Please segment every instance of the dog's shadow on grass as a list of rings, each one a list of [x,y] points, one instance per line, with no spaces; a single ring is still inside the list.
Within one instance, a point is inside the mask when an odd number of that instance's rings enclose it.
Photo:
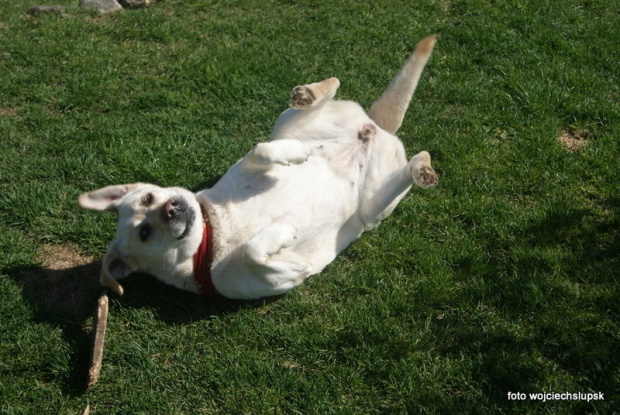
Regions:
[[[61,329],[63,338],[69,346],[70,353],[69,360],[69,370],[60,380],[56,374],[49,381],[54,381],[60,384],[64,392],[70,395],[80,395],[86,390],[87,374],[92,344],[93,323],[98,297],[101,291],[97,276],[100,263],[93,262],[62,269],[52,269],[44,265],[32,265],[22,266],[4,271],[15,280],[20,287],[24,301],[34,312],[34,322],[49,324]]]
[[[587,208],[570,210],[561,205],[552,205],[547,211],[513,236],[522,246],[513,255],[500,257],[481,264],[471,255],[465,255],[454,269],[460,278],[477,278],[484,281],[484,288],[477,292],[474,301],[497,310],[510,325],[510,331],[500,324],[494,326],[488,319],[483,333],[480,324],[454,324],[449,312],[433,326],[439,336],[452,340],[439,346],[453,356],[477,356],[476,371],[479,377],[486,379],[483,392],[503,407],[512,403],[505,398],[508,391],[538,391],[555,370],[565,376],[579,380],[584,389],[603,392],[608,396],[617,395],[617,374],[620,367],[620,357],[614,321],[620,300],[618,285],[620,254],[620,198],[599,201],[604,214],[600,215]],[[454,312],[460,318],[477,320],[472,311]],[[472,305],[471,310],[479,309],[484,314],[484,307]],[[503,251],[510,252],[508,243]]]
[[[74,396],[78,396],[84,393],[87,387],[87,376],[93,342],[95,319],[98,298],[104,291],[99,282],[101,261],[91,261],[67,266],[72,261],[63,261],[51,265],[43,259],[42,264],[22,266],[5,270],[20,286],[24,300],[34,311],[34,321],[61,328],[63,339],[68,343],[70,351],[69,364],[70,370],[60,379],[55,375],[50,375],[53,379],[47,380],[58,382],[65,393]],[[143,275],[135,275],[122,281],[126,294],[122,297],[109,294],[112,303],[110,313],[114,313],[114,303],[119,300],[124,308],[147,308],[155,312],[156,318],[170,324],[184,324],[237,311],[241,308],[259,307],[278,298],[253,302],[243,302],[224,299],[206,300],[197,295],[169,287],[149,276]],[[52,256],[66,256],[67,247],[52,248]]]

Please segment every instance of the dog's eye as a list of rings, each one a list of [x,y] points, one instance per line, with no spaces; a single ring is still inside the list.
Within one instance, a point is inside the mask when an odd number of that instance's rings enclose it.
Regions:
[[[151,205],[153,202],[153,195],[150,193],[149,193],[145,195],[142,200],[142,204],[147,207]]]
[[[139,232],[140,238],[142,242],[145,242],[147,240],[151,233],[152,229],[151,225],[147,224],[145,224],[140,227]]]

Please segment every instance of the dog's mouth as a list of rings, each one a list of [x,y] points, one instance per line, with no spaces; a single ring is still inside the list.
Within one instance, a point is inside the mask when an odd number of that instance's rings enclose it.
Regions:
[[[192,210],[192,212],[191,216],[186,214],[186,219],[185,226],[182,232],[179,236],[176,237],[177,240],[182,240],[189,235],[190,232],[194,222],[195,216]]]

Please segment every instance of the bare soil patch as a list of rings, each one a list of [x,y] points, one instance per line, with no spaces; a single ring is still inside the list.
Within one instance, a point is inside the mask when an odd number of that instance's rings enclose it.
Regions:
[[[19,112],[22,109],[19,107],[0,107],[0,116],[16,116]]]
[[[567,150],[571,152],[575,152],[579,150],[587,144],[588,131],[584,130],[580,130],[568,127],[570,128],[565,128],[560,131],[560,135],[556,138]]]
[[[38,259],[45,268],[56,271],[63,270],[88,264],[93,262],[94,259],[79,252],[74,248],[68,246],[58,245],[45,245],[39,253]]]

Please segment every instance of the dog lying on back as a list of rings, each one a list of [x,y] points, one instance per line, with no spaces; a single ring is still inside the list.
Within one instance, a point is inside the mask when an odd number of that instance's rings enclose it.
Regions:
[[[148,273],[173,286],[209,297],[217,295],[238,299],[253,299],[282,294],[298,286],[311,275],[319,273],[349,244],[389,215],[414,183],[422,188],[435,187],[437,180],[428,152],[421,152],[408,161],[401,141],[394,135],[400,126],[411,98],[436,41],[435,35],[421,41],[412,55],[383,94],[372,106],[368,114],[355,102],[333,100],[340,83],[336,78],[294,88],[291,97],[290,108],[280,115],[272,132],[270,141],[258,144],[211,188],[195,194],[183,188],[165,188],[143,183],[115,185],[82,194],[78,202],[84,208],[98,211],[111,210],[118,212],[119,220],[115,238],[108,248],[102,263],[101,283],[121,296],[123,290],[117,280],[136,272]]]

